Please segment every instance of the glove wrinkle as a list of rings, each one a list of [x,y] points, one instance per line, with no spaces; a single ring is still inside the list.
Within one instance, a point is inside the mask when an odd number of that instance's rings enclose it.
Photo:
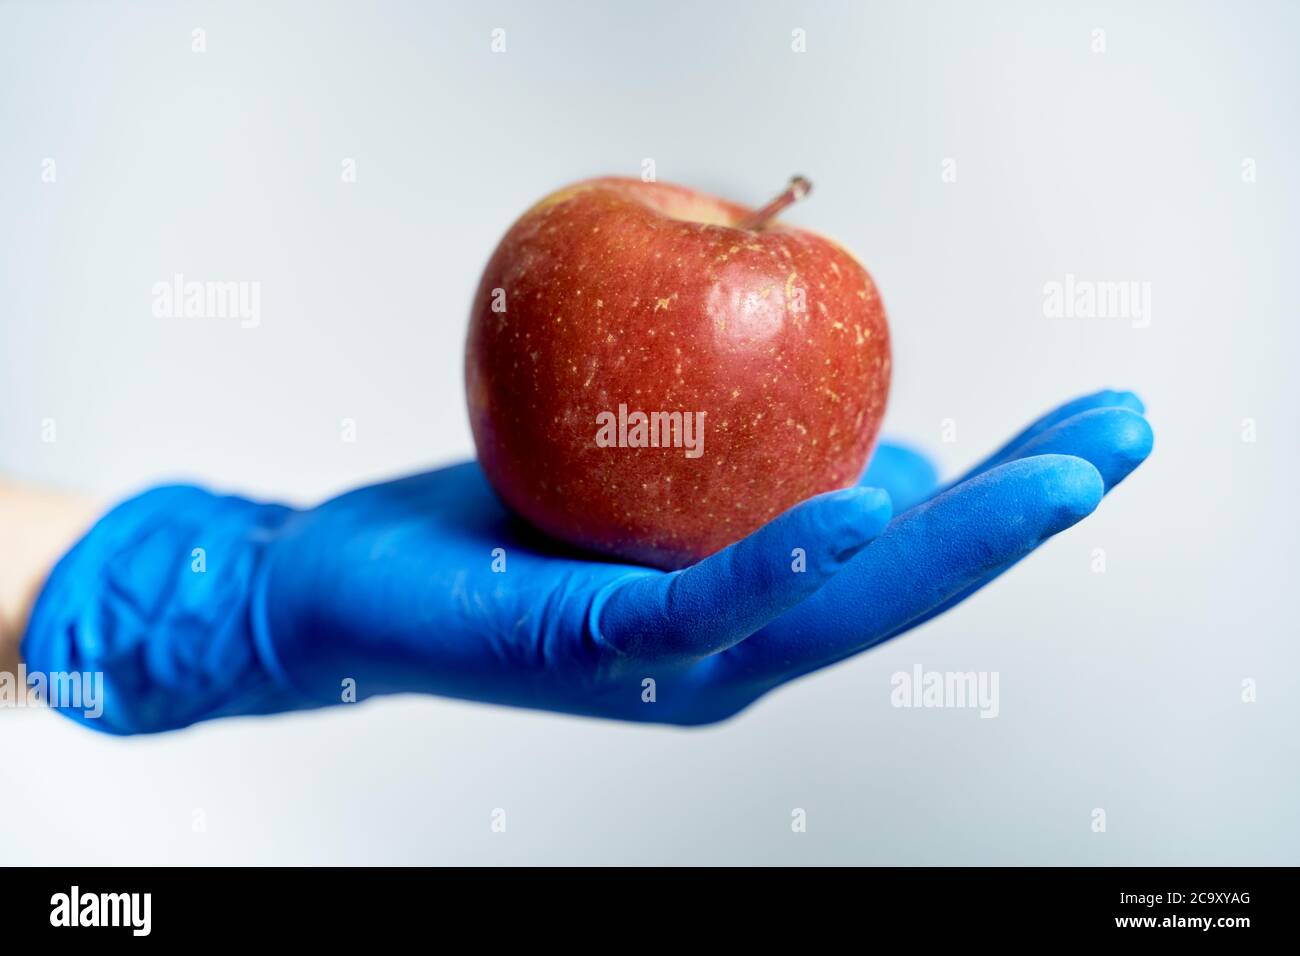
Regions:
[[[127,500],[106,514],[55,567],[37,599],[20,648],[29,673],[99,675],[103,690],[103,711],[97,716],[62,706],[58,710],[73,719],[109,733],[128,734],[174,729],[229,713],[258,713],[282,707],[283,691],[262,663],[250,624],[250,582],[273,531],[289,512],[282,507],[220,497],[193,486],[162,486]]]

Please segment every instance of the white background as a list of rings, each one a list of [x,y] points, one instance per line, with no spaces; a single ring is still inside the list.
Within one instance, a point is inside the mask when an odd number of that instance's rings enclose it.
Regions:
[[[973,461],[1040,411],[1099,386],[1133,387],[1146,399],[1157,438],[1154,456],[1090,518],[960,608],[898,641],[777,692],[732,722],[697,731],[627,726],[430,699],[393,699],[306,715],[220,722],[153,739],[110,740],[43,711],[0,713],[0,812],[5,863],[443,862],[1300,863],[1296,494],[1297,63],[1300,8],[1288,3],[1127,3],[1117,7],[1023,3],[736,3],[703,4],[4,3],[0,17],[0,471],[111,497],[177,476],[303,504],[363,482],[471,456],[460,354],[469,300],[489,251],[518,212],[557,185],[594,174],[638,175],[652,157],[659,176],[757,205],[802,171],[817,188],[788,219],[839,237],[873,270],[890,312],[897,372],[886,429],[932,450],[949,473]],[[919,663],[928,669],[1000,671],[1001,716],[891,708],[888,677]],[[262,324],[153,317],[151,287],[175,275],[262,283]],[[1043,285],[1065,277],[1152,283],[1152,324],[1043,317]],[[340,419],[357,420],[357,443],[340,442]],[[507,833],[489,832],[494,807],[507,809]],[[808,833],[790,832],[794,807],[808,811]],[[1106,549],[1107,573],[1091,573],[1093,548]],[[1107,833],[1091,832],[1093,808],[1107,811]],[[957,182],[940,181],[943,159],[956,159]],[[506,53],[489,52],[496,27],[506,29]],[[206,29],[207,53],[191,51],[193,29]],[[1258,682],[1258,702],[1241,702],[1245,678]],[[343,159],[356,159],[357,182],[341,182]],[[940,442],[943,419],[956,421],[957,442]],[[1256,420],[1258,441],[1242,442],[1242,419]],[[45,418],[57,421],[57,442],[40,441]],[[44,159],[56,160],[57,182],[40,181]],[[806,30],[807,53],[791,51],[794,29]],[[1255,159],[1257,182],[1242,182],[1243,159]]]

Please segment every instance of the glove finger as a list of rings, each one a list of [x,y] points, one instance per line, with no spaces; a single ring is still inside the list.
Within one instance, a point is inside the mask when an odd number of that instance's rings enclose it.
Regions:
[[[876,449],[866,471],[859,484],[884,489],[890,496],[896,513],[900,514],[932,495],[938,483],[938,474],[934,463],[920,451],[897,443],[882,443]]]
[[[688,568],[673,573],[651,573],[622,581],[609,590],[593,609],[594,631],[612,648],[643,659],[691,661],[717,652],[741,641],[814,593],[884,530],[893,512],[886,492],[861,486],[823,494],[801,503],[742,540]]]
[[[1153,445],[1153,433],[1147,421],[1139,414],[1124,408],[1099,408],[1079,414],[1031,440],[1021,450],[1022,455],[1065,454],[1084,458],[1097,468],[1102,477],[1107,493],[1141,464],[1149,454]],[[918,626],[964,600],[1002,574],[1018,561],[996,570],[915,621],[908,623],[905,628]]]
[[[1104,491],[1103,477],[1089,461],[1066,455],[1043,455],[1008,462],[943,493],[894,520],[884,534],[814,596],[763,633],[720,658],[718,679],[750,679],[763,683],[779,682],[831,663],[882,641],[992,572],[1022,557],[1048,538],[1076,523],[1095,509]]]
[[[1108,492],[1147,458],[1153,448],[1154,436],[1149,423],[1139,412],[1123,407],[1104,407],[1081,412],[1030,439],[1013,453],[1010,460],[1045,454],[1062,454],[1083,458],[1098,468]]]
[[[887,442],[878,447],[860,483],[864,485],[883,488],[889,492],[897,514],[901,514],[934,495],[939,486],[937,471],[933,462],[920,451],[899,443]],[[1033,453],[1028,450],[1028,444],[1060,424],[1086,411],[1107,408],[1125,408],[1141,415],[1144,405],[1133,392],[1104,390],[1065,403],[1027,427],[993,454],[958,479],[943,486],[950,488],[998,464]]]
[[[947,486],[953,487],[1000,464],[1025,456],[1024,446],[1038,436],[1059,424],[1083,412],[1100,408],[1125,408],[1140,414],[1145,413],[1145,406],[1137,395],[1130,391],[1103,390],[1067,402],[1048,413],[1023,430],[992,454]]]

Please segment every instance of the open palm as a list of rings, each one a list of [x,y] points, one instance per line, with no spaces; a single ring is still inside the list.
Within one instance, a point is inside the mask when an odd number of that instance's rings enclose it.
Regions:
[[[592,558],[542,538],[505,510],[473,461],[354,491],[287,520],[270,546],[262,582],[267,642],[281,671],[309,706],[337,702],[341,682],[353,681],[359,697],[414,691],[571,713],[683,724],[707,723],[732,715],[774,687],[892,638],[959,603],[1056,533],[1080,520],[1148,455],[1153,439],[1139,400],[1130,393],[1105,391],[1069,402],[1035,422],[965,476],[941,489],[925,456],[892,443],[880,446],[859,487],[806,501],[732,547],[680,572],[664,572]]]

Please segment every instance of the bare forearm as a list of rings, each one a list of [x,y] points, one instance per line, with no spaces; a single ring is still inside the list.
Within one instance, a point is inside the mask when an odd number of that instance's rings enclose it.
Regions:
[[[0,480],[0,673],[14,673],[19,660],[19,644],[35,599],[54,564],[91,525],[101,509],[89,498],[50,491]]]

